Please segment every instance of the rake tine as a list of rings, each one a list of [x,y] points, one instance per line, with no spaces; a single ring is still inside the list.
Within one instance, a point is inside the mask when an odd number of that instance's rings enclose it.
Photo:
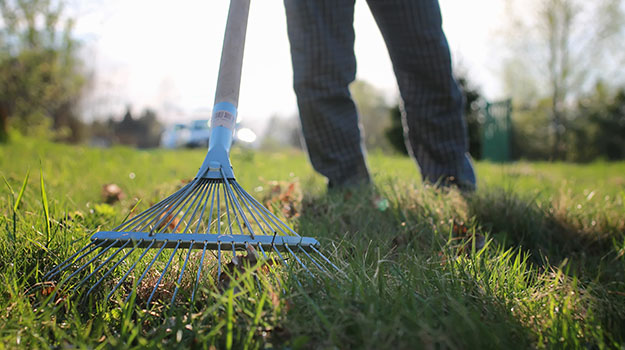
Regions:
[[[240,223],[239,218],[239,214],[237,214],[237,210],[235,206],[234,199],[230,195],[229,188],[229,184],[227,181],[227,179],[223,173],[223,169],[220,169],[220,172],[224,181],[223,185],[223,189],[227,212],[229,213],[229,207],[233,207],[232,208],[233,215],[238,226],[240,230],[241,234],[243,234],[243,229]],[[230,216],[228,215],[229,224],[230,226],[230,231],[232,235],[232,230],[231,226],[232,224],[230,220]]]
[[[112,243],[83,265],[67,277],[60,282],[59,282],[57,286],[60,287],[62,286],[69,280],[74,276],[91,264],[92,262],[103,254],[107,252],[117,241],[118,240],[114,240]],[[59,288],[56,288],[51,296],[51,300],[52,298],[53,300],[57,293],[58,289]],[[106,243],[109,240],[105,240]]]
[[[288,269],[290,269],[289,265],[278,250],[275,245],[272,245],[273,249],[278,255],[287,268]],[[303,285],[301,283],[295,274],[293,274],[293,276],[300,287]]]
[[[285,243],[284,245],[285,247],[288,251],[296,260],[314,279],[316,277],[300,259],[291,249],[288,244]]]
[[[218,198],[219,186],[214,181],[213,183],[213,187],[212,191],[211,204],[209,212],[209,217],[208,224],[206,230],[206,232],[210,234],[210,230],[212,225],[212,214],[213,216],[214,203],[216,195],[216,193]],[[219,215],[216,220],[219,221]],[[219,204],[218,202],[218,206],[219,208]]]
[[[134,269],[137,265],[148,252],[151,248],[156,242],[156,240],[152,240],[150,244],[133,264],[130,268],[124,275],[122,278],[116,285],[111,292],[107,295],[106,299],[110,299],[112,295],[121,285],[128,276]]]
[[[279,251],[276,247],[275,245],[272,245],[273,250],[277,253],[279,257],[288,269],[289,267],[290,269],[289,265],[283,257]]]
[[[336,270],[342,274],[349,279],[346,273],[339,268],[334,264],[318,250],[313,246],[311,244],[310,248],[320,256],[323,260],[329,264]]]
[[[274,267],[268,265],[267,267],[269,271],[272,275],[278,284],[279,286],[283,291],[283,293],[286,293],[286,291],[282,286],[279,279],[274,271]],[[269,257],[268,256],[264,250],[262,246],[262,244],[258,243],[258,246],[263,255],[265,260],[268,261],[269,261]],[[271,260],[275,265],[275,260],[271,256]]]
[[[79,254],[81,253],[88,248],[93,245],[95,245],[95,241],[91,241],[88,245],[86,245],[81,249],[59,264],[47,273],[42,277],[42,280],[46,281],[47,280],[51,277],[55,275],[56,275],[55,271],[59,270],[62,266],[71,261]],[[97,247],[93,249],[92,250],[92,251],[96,249],[97,249]]]
[[[196,214],[198,209],[201,207],[203,202],[205,203],[205,197],[209,190],[210,186],[209,182],[205,182],[205,185],[199,197],[197,198],[201,198],[191,216],[189,219],[187,224],[182,232],[183,234],[186,233],[190,226],[192,226],[193,220]],[[201,217],[200,215],[200,219],[201,221]],[[184,216],[183,219],[181,220],[184,220]]]
[[[301,245],[298,244],[298,246],[299,250],[303,252],[313,263],[316,266],[325,273],[329,276],[330,276],[329,272],[323,267],[310,255],[308,253],[305,249],[303,249]]]
[[[60,281],[59,286],[64,284],[66,281],[70,279],[75,275],[91,264],[94,260],[98,258],[109,250],[118,240],[114,240],[113,242],[101,251],[95,256],[88,261],[88,262],[84,264],[70,275],[70,276],[66,278],[61,282]],[[109,240],[105,240],[106,243]]]
[[[154,217],[147,223],[138,230],[140,231],[144,231],[152,225],[152,229],[148,230],[150,233],[154,233],[156,227],[157,232],[161,225],[183,201],[188,200],[189,196],[196,188],[197,182],[194,181],[189,184],[190,185],[184,192],[180,191],[181,195],[174,200],[172,204],[166,206],[163,211],[158,211]]]
[[[181,271],[178,279],[176,285],[170,304],[171,305],[173,305],[176,296],[179,289],[180,284],[190,256],[194,242],[192,242],[189,247],[187,255]]]
[[[220,202],[219,187],[218,185],[216,190],[217,202],[217,218],[216,216],[217,224],[217,234],[220,235],[221,235],[221,219],[220,206]],[[210,225],[209,228],[210,230]]]
[[[174,202],[184,194],[191,184],[188,184],[176,192],[135,217],[131,221],[122,224],[113,230],[116,231],[135,230],[147,220],[153,218],[153,215],[158,213],[163,207],[167,208],[170,204],[170,202]]]
[[[186,196],[188,197],[185,200],[179,208],[175,215],[172,215],[168,222],[162,226],[161,232],[165,232],[184,209],[183,216],[179,220],[175,227],[169,232],[176,233],[178,228],[183,221],[186,216],[193,207],[195,203],[201,196],[201,194],[205,187],[206,182],[198,179],[196,188]],[[191,200],[191,204],[187,204],[190,202]]]
[[[197,192],[193,195],[193,200],[189,206],[188,206],[183,215],[175,226],[172,232],[177,232],[177,230],[181,223],[183,223],[183,222],[190,210],[194,207],[196,202],[202,197],[204,191],[207,186],[206,187],[206,182],[202,182],[199,187]],[[197,210],[197,206],[193,212],[193,216]],[[180,233],[185,233],[186,229],[182,232]],[[172,221],[174,217],[172,217]],[[191,220],[192,218],[188,219]],[[190,196],[189,199],[191,198]]]
[[[204,245],[202,252],[202,257],[201,255],[200,263],[197,274],[196,278],[196,282],[192,293],[191,302],[193,303],[195,299],[195,294],[200,281],[200,278],[203,265],[207,246],[208,242],[205,242]]]
[[[256,213],[267,226],[270,232],[271,230],[271,226],[265,219],[258,211],[254,206],[250,204],[246,198],[241,194],[239,189],[235,186],[234,189],[235,192],[242,201],[246,206],[252,217],[253,217],[257,224],[260,228],[263,234],[267,235],[268,233],[266,232],[264,227],[260,223],[254,214],[254,210]],[[249,209],[251,208],[252,210]]]
[[[241,189],[243,193],[250,201],[253,205],[257,207],[260,211],[265,213],[269,219],[284,235],[289,235],[284,231],[283,227],[284,227],[293,234],[298,237],[301,236],[298,234],[285,224],[270,211],[261,204],[248,193]],[[280,224],[273,221],[273,219],[277,220]],[[236,185],[240,188],[240,185]]]
[[[266,224],[269,231],[272,232],[274,231],[272,226],[266,219],[262,212],[258,210],[258,209],[255,203],[250,199],[252,197],[244,190],[236,182],[234,187],[240,197],[242,197],[245,201],[248,207],[253,209],[265,224]],[[278,226],[270,217],[266,217],[276,226]]]
[[[315,274],[312,273],[300,259],[291,249],[288,244],[285,243],[284,246],[295,259],[304,269],[305,270],[309,273],[312,278],[315,278]]]
[[[186,207],[188,202],[193,198],[196,198],[195,193],[201,188],[201,184],[196,183],[196,184],[185,197],[187,197],[180,202],[174,207],[173,206],[171,212],[173,212],[177,207],[178,209],[175,215],[168,214],[164,215],[164,220],[167,220],[168,217],[170,217],[168,221],[163,225],[160,220],[155,226],[157,231],[160,230],[161,233],[164,233],[171,224],[175,218],[177,218],[180,213]],[[171,231],[175,233],[175,229]],[[178,224],[181,222],[179,220]]]
[[[84,282],[90,278],[109,262],[131,242],[130,240],[127,240],[121,247],[107,258],[104,262],[99,265],[87,276],[76,285],[73,289],[73,291],[76,291]]]
[[[136,245],[129,251],[116,263],[91,287],[84,296],[87,296],[111,273],[134,251],[139,245],[139,244],[143,242],[142,238],[137,245]]]
[[[103,240],[101,243],[96,246],[91,248],[88,252],[84,253],[80,256],[71,262],[67,264],[53,274],[48,277],[51,278],[57,275],[58,275],[72,265],[72,264],[81,260],[85,257],[89,255],[99,248],[103,247],[107,242],[108,244],[108,240]]]
[[[217,279],[217,283],[219,283],[221,274],[221,243],[222,242],[218,241],[218,270]]]
[[[287,229],[292,234],[299,237],[299,234],[293,230],[274,214],[266,207],[257,200],[250,194],[247,192],[237,183],[236,185],[243,194],[248,198],[250,202],[262,212],[263,212],[268,216],[270,220],[273,218],[283,227]],[[273,223],[278,225],[275,222]]]
[[[139,286],[141,282],[154,263],[160,255],[166,246],[169,240],[165,240],[163,244],[157,253],[146,268],[137,282],[136,283],[134,289],[136,293],[136,286]],[[131,292],[127,297],[126,302],[128,302],[132,294]]]
[[[258,246],[263,255],[266,261],[268,258],[268,257],[264,250],[262,246],[262,244],[258,243]]]
[[[233,236],[232,226],[232,222],[230,216],[229,199],[228,201],[227,191],[224,185],[223,187],[224,198],[226,205],[226,211],[228,223],[227,227],[228,227],[231,236],[232,234]]]
[[[214,183],[208,181],[209,185],[205,198],[203,207],[200,213],[200,217],[199,217],[197,226],[195,232],[200,232],[200,229],[202,222],[203,217],[208,201],[207,199],[209,198],[214,187]],[[209,216],[209,228],[210,226],[210,222],[211,218]],[[211,213],[212,211],[212,205],[211,207]],[[206,231],[208,232],[208,228]],[[214,199],[214,194],[213,197]]]
[[[147,216],[161,207],[172,198],[180,195],[179,190],[165,198],[160,201],[154,205],[127,221],[120,224],[113,229],[115,231],[123,231],[131,226],[136,224],[138,221]],[[181,189],[184,190],[188,184]]]
[[[224,174],[222,169],[222,175],[225,182],[226,186],[225,186],[228,192],[228,194],[232,196],[231,200],[236,206],[236,207],[239,211],[239,212],[250,233],[251,239],[255,239],[253,230],[247,218],[238,201],[234,196],[230,183],[227,178]],[[243,229],[241,227],[241,233],[243,233]]]
[[[141,219],[136,221],[136,222],[132,227],[128,227],[125,231],[144,231],[152,226],[157,221],[164,218],[165,212],[170,209],[183,197],[184,193],[181,193],[176,196],[170,199],[166,202],[164,202],[148,215]]]
[[[180,240],[179,240],[172,253],[158,280],[155,285],[149,297],[146,306],[148,308],[154,295],[162,279],[166,273],[171,262],[180,244]]]

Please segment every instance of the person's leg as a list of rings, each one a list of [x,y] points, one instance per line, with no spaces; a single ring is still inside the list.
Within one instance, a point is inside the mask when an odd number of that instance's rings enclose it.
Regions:
[[[369,182],[369,175],[366,163],[357,111],[347,86],[355,79],[356,69],[356,62],[353,50],[354,42],[353,20],[354,0],[285,0],[289,38],[291,47],[294,81],[294,88],[297,98],[306,145],[312,165],[317,171],[328,178],[330,187],[338,187]]]
[[[440,8],[437,0],[368,0],[368,4],[381,31],[387,46],[394,68],[403,102],[402,117],[407,146],[409,150],[418,163],[424,180],[431,182],[441,181],[442,185],[455,184],[464,189],[471,190],[475,188],[475,175],[468,151],[468,141],[466,125],[463,115],[463,100],[461,92],[452,74],[450,51],[442,27]]]

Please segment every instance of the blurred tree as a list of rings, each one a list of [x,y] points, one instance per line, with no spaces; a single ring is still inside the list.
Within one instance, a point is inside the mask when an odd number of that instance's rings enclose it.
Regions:
[[[47,131],[51,126],[57,131],[57,135],[68,141],[78,141],[82,135],[82,124],[76,115],[76,109],[85,80],[81,71],[82,63],[77,54],[77,43],[71,36],[73,21],[63,16],[64,3],[60,1],[46,0],[0,0],[1,21],[0,39],[0,140],[7,140],[9,120],[18,131],[27,134],[35,134]]]
[[[512,117],[513,124],[512,133],[512,158],[517,159],[542,160],[549,158],[551,153],[550,131],[549,127],[550,123],[550,99],[547,98],[536,102],[531,105],[518,104],[513,107],[514,111]]]
[[[139,134],[139,128],[138,123],[136,123],[132,115],[131,106],[127,106],[126,111],[121,121],[117,123],[112,122],[115,138],[115,143],[126,145],[137,146],[138,143],[137,134]]]
[[[303,149],[303,137],[301,136],[300,123],[297,116],[288,117],[286,118],[276,115],[272,115],[269,120],[268,125],[262,139],[261,148],[273,150],[285,147],[291,147],[301,149]]]
[[[466,119],[469,139],[469,152],[473,158],[478,160],[482,158],[482,130],[480,118],[480,103],[482,100],[481,90],[469,81],[467,73],[456,70],[456,79],[462,90],[464,98],[464,114]]]
[[[133,118],[131,111],[131,106],[127,106],[126,111],[121,121],[117,122],[112,118],[109,119],[108,126],[100,123],[92,123],[92,135],[98,137],[102,137],[106,135],[112,135],[114,139],[110,142],[141,148],[151,148],[159,146],[161,133],[163,132],[163,126],[159,121],[155,112],[148,108],[143,110],[140,117],[137,119]],[[107,126],[111,131],[102,130]]]
[[[372,149],[377,148],[387,151],[391,150],[391,146],[385,136],[385,130],[390,126],[389,113],[390,107],[386,102],[383,93],[368,82],[357,80],[350,85],[350,90],[353,99],[358,109],[361,124],[364,130],[364,141],[367,148]]]
[[[407,155],[409,154],[406,145],[404,136],[403,125],[400,106],[399,103],[393,107],[389,110],[390,120],[390,126],[386,129],[385,134],[386,138],[394,150],[402,154]]]
[[[599,157],[609,160],[620,160],[625,159],[625,87],[616,91],[609,89],[604,83],[598,82],[593,91],[578,100],[577,117],[573,120],[568,142],[572,146],[567,149],[567,159],[574,161],[590,161]]]
[[[613,50],[622,44],[624,17],[622,0],[600,0],[594,1],[572,0],[518,0],[508,0],[506,12],[510,14],[510,19],[506,21],[509,31],[505,41],[509,51],[503,66],[504,84],[508,93],[518,105],[516,109],[542,105],[542,98],[548,96],[550,101],[551,159],[560,159],[564,156],[565,146],[563,137],[570,117],[569,112],[571,101],[589,88],[589,82],[602,76],[619,77],[620,66],[618,62],[625,57],[623,50]]]
[[[161,133],[163,132],[163,126],[158,120],[156,113],[152,110],[148,108],[145,108],[137,121],[141,133],[138,137],[138,141],[137,146],[140,148],[150,148],[159,146]]]
[[[464,99],[464,114],[467,123],[469,139],[469,151],[473,158],[477,159],[481,159],[482,141],[480,115],[480,108],[479,104],[482,99],[481,93],[478,87],[476,87],[469,81],[467,72],[462,68],[456,68],[456,79],[461,88]],[[398,104],[389,110],[390,120],[390,125],[385,131],[385,135],[387,140],[394,150],[406,155],[408,155],[405,142],[400,107]]]

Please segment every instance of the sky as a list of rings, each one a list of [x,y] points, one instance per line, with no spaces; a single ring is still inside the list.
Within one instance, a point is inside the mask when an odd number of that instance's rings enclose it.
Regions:
[[[77,19],[74,32],[82,42],[87,66],[92,72],[91,92],[84,106],[86,118],[100,118],[122,113],[126,105],[131,105],[135,114],[147,107],[154,109],[166,123],[197,118],[208,118],[213,101],[229,0],[180,0],[176,1],[154,0],[102,0],[98,1],[75,1],[69,13]],[[246,124],[255,129],[261,128],[272,115],[287,117],[297,114],[296,98],[292,90],[292,73],[283,2],[279,0],[254,0],[251,5],[246,42],[239,106],[239,113]],[[470,80],[480,87],[487,98],[501,98],[497,72],[496,49],[492,44],[502,19],[502,6],[500,0],[440,0],[444,28],[451,48],[454,61],[468,71]],[[355,49],[358,67],[357,78],[371,83],[383,93],[391,103],[397,100],[398,92],[390,61],[383,40],[364,0],[356,0],[354,29],[356,33]]]

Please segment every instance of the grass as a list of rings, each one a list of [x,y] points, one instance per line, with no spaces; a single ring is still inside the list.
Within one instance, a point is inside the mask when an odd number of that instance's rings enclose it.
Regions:
[[[294,217],[288,220],[297,231],[318,238],[331,258],[346,274],[311,281],[300,272],[282,273],[285,293],[269,282],[259,291],[249,273],[222,291],[207,285],[202,302],[192,311],[184,307],[143,309],[132,303],[114,302],[107,304],[95,297],[85,302],[70,299],[56,306],[41,303],[28,288],[41,281],[42,275],[82,246],[95,231],[114,227],[138,204],[146,207],[176,189],[182,180],[193,177],[204,156],[203,150],[163,151],[139,151],[125,148],[95,149],[21,139],[0,147],[0,171],[5,181],[0,190],[0,347],[13,348],[305,348],[624,348],[625,337],[625,163],[597,163],[586,165],[539,163],[518,163],[507,165],[478,163],[479,191],[466,199],[454,191],[440,191],[420,183],[417,169],[409,159],[372,154],[369,159],[376,187],[340,193],[326,193],[323,179],[314,173],[302,152],[263,153],[235,149],[232,154],[237,180],[258,198],[272,199],[272,193],[295,188],[289,202],[273,201],[277,213],[286,206]],[[114,204],[102,203],[102,185],[109,183],[118,184],[126,196]],[[483,236],[486,247],[476,252],[476,248]]]

